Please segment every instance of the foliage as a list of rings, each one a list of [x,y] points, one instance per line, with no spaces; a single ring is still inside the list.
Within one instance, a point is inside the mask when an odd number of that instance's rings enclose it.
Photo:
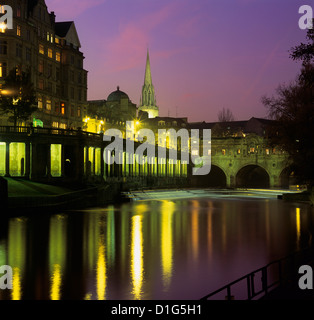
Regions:
[[[272,119],[276,120],[271,130],[271,141],[274,145],[278,145],[288,152],[295,174],[304,182],[313,185],[314,181],[314,129],[314,90],[313,86],[314,82],[314,36],[313,31],[311,28],[307,34],[307,44],[302,43],[298,46],[292,48],[291,59],[298,61],[302,61],[302,69],[297,79],[292,83],[288,85],[281,85],[277,88],[275,97],[263,97],[262,101],[269,111],[269,115]]]
[[[16,70],[13,68],[5,79],[5,83],[2,87],[2,94],[0,98],[0,105],[1,113],[7,115],[9,121],[14,123],[16,127],[19,121],[27,121],[33,112],[37,110],[35,90],[31,81],[31,76],[29,72],[22,72],[21,74],[17,74]]]
[[[235,118],[231,110],[228,107],[227,109],[223,108],[222,110],[218,112],[218,121],[221,122],[230,122],[235,120]]]

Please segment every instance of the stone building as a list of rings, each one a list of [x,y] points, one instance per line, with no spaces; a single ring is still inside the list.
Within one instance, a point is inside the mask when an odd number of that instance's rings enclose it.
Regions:
[[[87,71],[83,68],[84,56],[80,50],[81,44],[73,21],[63,22],[57,22],[54,12],[49,13],[44,0],[27,0],[23,1],[13,0],[3,0],[1,4],[11,6],[13,10],[13,29],[0,29],[0,84],[4,82],[6,76],[13,68],[18,73],[30,71],[38,102],[38,109],[31,117],[26,125],[32,122],[35,126],[39,124],[45,127],[51,127],[65,129],[82,127],[82,118],[86,112],[87,90]],[[6,117],[0,118],[0,124],[5,125],[9,124]]]

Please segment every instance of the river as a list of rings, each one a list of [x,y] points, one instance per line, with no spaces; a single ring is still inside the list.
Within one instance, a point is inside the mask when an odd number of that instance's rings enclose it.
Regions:
[[[249,193],[224,195],[213,193],[206,196],[191,196],[191,198],[167,197],[162,194],[154,198],[98,208],[48,214],[44,212],[40,215],[26,217],[22,213],[18,217],[2,220],[0,230],[0,265],[10,265],[13,271],[13,290],[0,290],[0,300],[14,299],[53,300],[65,299],[80,300],[127,300],[140,299],[145,300],[198,299],[228,283],[274,260],[307,246],[311,242],[314,229],[314,209],[305,203],[287,203],[272,196]]]

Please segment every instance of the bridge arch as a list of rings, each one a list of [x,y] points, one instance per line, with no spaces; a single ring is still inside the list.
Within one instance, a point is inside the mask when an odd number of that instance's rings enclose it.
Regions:
[[[240,169],[238,171],[236,175],[236,187],[249,188],[269,188],[270,186],[270,177],[267,171],[262,167],[258,165],[252,164],[248,165],[246,165]]]
[[[299,184],[299,182],[296,176],[295,176],[293,168],[290,166],[286,167],[281,171],[281,172],[279,176],[280,186],[283,188],[289,189],[289,186],[296,184]]]
[[[208,175],[192,177],[192,183],[193,187],[199,187],[218,188],[226,188],[227,184],[227,177],[223,169],[216,165],[212,164],[210,173]]]

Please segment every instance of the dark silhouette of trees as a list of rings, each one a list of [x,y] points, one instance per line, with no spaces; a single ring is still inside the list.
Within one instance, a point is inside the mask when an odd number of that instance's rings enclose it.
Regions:
[[[296,61],[302,61],[302,66],[300,74],[295,81],[288,85],[281,85],[277,88],[275,97],[268,97],[264,96],[262,99],[263,104],[268,108],[269,115],[272,119],[276,120],[270,131],[271,142],[275,145],[278,145],[288,152],[292,164],[292,168],[301,181],[310,185],[314,185],[314,88],[314,34],[313,29],[309,29],[307,35],[307,43],[303,43],[291,49],[291,58]]]
[[[31,81],[31,76],[29,72],[22,72],[21,74],[17,74],[16,70],[14,69],[9,72],[7,77],[5,78],[5,82],[2,87],[2,91],[0,99],[0,105],[1,113],[8,116],[8,120],[13,123],[16,128],[19,121],[27,121],[33,112],[37,110],[35,90]]]
[[[230,122],[235,120],[235,118],[231,110],[228,107],[227,109],[223,108],[222,110],[218,112],[218,121],[221,122]]]

